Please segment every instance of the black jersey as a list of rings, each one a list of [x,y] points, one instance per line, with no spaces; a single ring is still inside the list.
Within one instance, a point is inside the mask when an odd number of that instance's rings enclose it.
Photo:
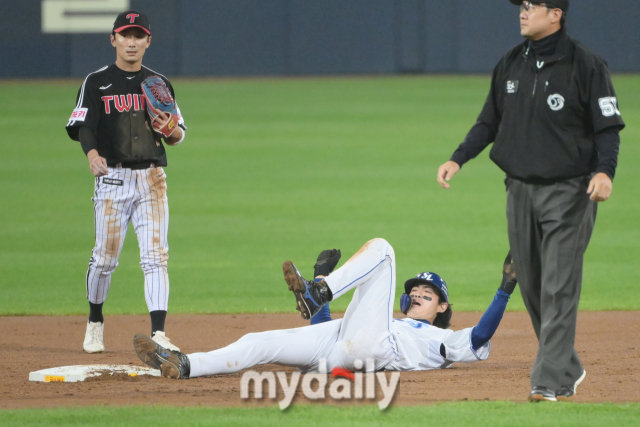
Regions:
[[[525,181],[538,182],[553,182],[589,174],[597,170],[599,160],[596,148],[596,134],[610,128],[622,129],[624,125],[606,62],[580,43],[568,37],[563,28],[554,54],[543,61],[534,58],[527,42],[513,48],[500,60],[493,73],[490,92],[475,127],[486,127],[482,138],[467,138],[450,159],[461,165],[481,152],[490,142],[495,141],[489,156],[508,176]]]
[[[173,87],[165,77],[143,66],[139,72],[127,72],[112,64],[88,75],[78,92],[77,103],[66,127],[69,136],[74,140],[79,141],[79,127],[86,127],[91,129],[97,138],[99,155],[105,158],[109,166],[114,166],[119,163],[130,164],[137,164],[145,162],[152,162],[159,166],[166,166],[167,162],[165,150],[159,135],[151,130],[141,85],[142,81],[151,75],[157,75],[164,80],[175,99]],[[185,129],[184,121],[176,104],[180,126]]]

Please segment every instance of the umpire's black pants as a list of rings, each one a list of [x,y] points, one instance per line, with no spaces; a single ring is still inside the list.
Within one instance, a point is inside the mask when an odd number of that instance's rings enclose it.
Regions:
[[[583,259],[595,222],[597,206],[586,193],[590,177],[585,176],[547,185],[528,184],[512,178],[506,177],[508,233],[511,251],[521,292],[539,342],[538,352],[531,373],[531,386],[544,386],[556,391],[562,386],[571,385],[582,375],[583,368],[574,346],[578,306],[582,281]]]

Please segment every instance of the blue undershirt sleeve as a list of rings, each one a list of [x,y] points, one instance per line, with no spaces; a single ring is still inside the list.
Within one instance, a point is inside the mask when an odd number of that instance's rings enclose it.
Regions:
[[[333,320],[330,314],[329,303],[327,303],[311,318],[310,323],[312,325],[318,324]]]
[[[500,289],[499,288],[492,302],[481,318],[477,326],[474,327],[471,334],[471,342],[474,350],[479,349],[489,341],[497,329],[503,316],[505,309],[511,295]]]

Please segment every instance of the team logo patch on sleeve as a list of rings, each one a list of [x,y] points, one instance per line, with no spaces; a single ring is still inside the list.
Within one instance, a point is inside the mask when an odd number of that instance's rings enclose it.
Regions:
[[[112,185],[123,186],[123,180],[108,178],[103,178],[103,183],[106,184]]]
[[[519,82],[518,80],[512,81],[510,80],[506,82],[506,90],[508,94],[512,94],[517,93],[519,84]]]
[[[70,117],[70,121],[84,121],[86,117],[87,111],[88,113],[88,108],[77,108],[75,109],[74,109]]]

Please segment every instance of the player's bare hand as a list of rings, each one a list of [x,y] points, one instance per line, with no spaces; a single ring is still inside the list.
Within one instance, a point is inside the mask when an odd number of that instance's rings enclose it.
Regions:
[[[612,181],[609,176],[604,173],[597,173],[591,180],[586,194],[590,194],[590,199],[594,201],[599,202],[606,201],[610,197],[612,190]]]
[[[155,122],[154,121],[154,126],[158,129],[160,129],[166,125],[171,117],[170,115],[165,113],[165,112],[158,110],[158,116]]]
[[[163,135],[164,141],[167,145],[177,145],[182,139],[183,135],[182,130],[179,126],[174,126],[168,137],[162,130],[172,119],[172,115],[165,112],[158,110],[158,116],[153,123],[154,129],[159,133]],[[174,115],[174,120],[178,121],[177,120]]]
[[[437,182],[444,188],[449,190],[450,186],[447,182],[460,170],[460,166],[456,162],[452,161],[448,161],[439,167],[437,175]]]
[[[106,160],[105,158],[98,156],[90,164],[90,169],[92,174],[96,177],[100,177],[108,174],[108,170]]]
[[[87,157],[89,161],[90,169],[91,173],[96,177],[100,177],[108,174],[108,169],[106,159],[98,154],[97,150],[93,149],[87,153]]]

